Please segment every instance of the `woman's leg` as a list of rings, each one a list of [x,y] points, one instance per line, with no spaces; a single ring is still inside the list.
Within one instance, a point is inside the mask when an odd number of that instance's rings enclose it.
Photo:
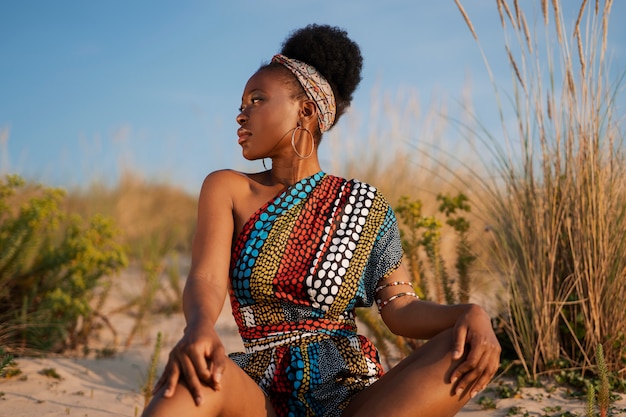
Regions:
[[[204,387],[203,400],[201,406],[196,406],[191,394],[183,382],[178,384],[173,397],[167,398],[163,397],[163,388],[155,393],[154,397],[143,412],[142,417],[192,417],[196,416],[209,417],[214,416],[275,417],[275,413],[269,400],[255,382],[240,368],[232,360],[227,359],[225,368],[221,381],[221,388],[218,392],[207,386]]]
[[[402,361],[379,380],[364,390],[355,397],[343,413],[343,417],[359,417],[389,415],[398,416],[414,416],[418,415],[438,417],[453,416],[468,402],[473,387],[467,387],[461,395],[455,395],[456,386],[450,383],[449,376],[454,367],[459,361],[454,361],[451,356],[452,336],[452,331],[448,329],[435,337]]]

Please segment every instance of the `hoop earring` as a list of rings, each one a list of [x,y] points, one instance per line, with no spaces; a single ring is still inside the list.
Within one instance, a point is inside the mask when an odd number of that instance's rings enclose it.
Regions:
[[[306,128],[302,127],[299,125],[293,130],[291,138],[291,144],[293,149],[297,156],[301,158],[301,159],[305,159],[309,158],[312,154],[315,148],[315,142],[312,133]],[[311,144],[312,144],[310,152],[306,155],[302,155],[297,149],[295,145],[295,134],[298,129],[304,130],[305,131],[310,135],[311,139]]]

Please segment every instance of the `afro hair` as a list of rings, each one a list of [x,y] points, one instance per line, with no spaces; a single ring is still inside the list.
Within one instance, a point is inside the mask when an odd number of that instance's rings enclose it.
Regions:
[[[337,107],[336,122],[349,106],[354,92],[361,80],[361,72],[363,61],[359,46],[349,38],[346,31],[340,28],[326,25],[311,24],[303,28],[293,31],[283,43],[281,53],[290,58],[305,62],[314,67],[327,79],[333,90]]]

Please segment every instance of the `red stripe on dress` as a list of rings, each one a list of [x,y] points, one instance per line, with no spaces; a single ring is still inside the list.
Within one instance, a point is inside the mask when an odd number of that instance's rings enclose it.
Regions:
[[[327,234],[324,229],[329,223],[329,219],[338,203],[340,209],[344,206],[351,189],[351,184],[340,178],[327,175],[316,187],[305,201],[299,216],[296,220],[290,235],[277,272],[273,281],[276,297],[297,304],[311,305],[311,301],[304,284],[305,278],[309,274],[315,258],[322,245],[322,253],[325,253],[330,241],[323,242],[324,235],[333,235],[338,223],[334,220],[330,222],[331,230]],[[328,198],[328,196],[336,196],[336,198]],[[345,185],[345,189],[341,189]]]

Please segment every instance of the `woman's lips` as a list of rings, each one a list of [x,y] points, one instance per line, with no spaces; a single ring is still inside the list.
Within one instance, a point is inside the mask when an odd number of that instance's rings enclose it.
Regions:
[[[237,132],[238,138],[239,136],[238,143],[241,144],[252,134],[250,132],[244,129],[238,129]]]

